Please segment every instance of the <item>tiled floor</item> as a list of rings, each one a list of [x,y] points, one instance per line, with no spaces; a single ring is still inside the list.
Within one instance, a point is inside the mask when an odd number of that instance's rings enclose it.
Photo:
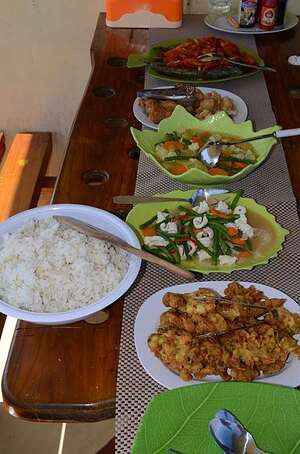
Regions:
[[[109,420],[98,423],[75,424],[67,424],[62,448],[60,451],[60,441],[62,429],[62,424],[40,423],[33,423],[17,419],[8,415],[4,411],[0,405],[0,454],[95,454],[114,436],[114,419]]]

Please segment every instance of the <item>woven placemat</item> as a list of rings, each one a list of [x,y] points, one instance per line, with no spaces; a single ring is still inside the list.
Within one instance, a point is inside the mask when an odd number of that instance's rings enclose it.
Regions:
[[[199,282],[206,280],[242,280],[262,283],[279,289],[300,301],[300,287],[297,283],[298,279],[300,240],[300,226],[295,199],[292,191],[283,150],[280,144],[273,149],[270,159],[251,175],[239,182],[228,186],[232,190],[243,188],[247,196],[252,197],[266,206],[282,225],[290,231],[282,251],[277,258],[272,259],[269,266],[259,266],[249,271],[240,271],[229,274],[211,274],[207,277],[199,276]],[[131,289],[125,299],[122,327],[117,389],[116,428],[116,453],[123,454],[130,453],[134,437],[145,408],[154,395],[164,389],[147,375],[138,360],[134,344],[134,324],[138,310],[147,297],[166,286],[183,283],[184,281],[167,272],[149,265],[143,265],[139,279]],[[254,118],[257,130],[275,124],[275,119],[263,76],[259,74],[247,79],[232,81],[215,86],[234,92],[243,98],[248,105],[250,118]],[[176,183],[160,172],[156,166],[141,153],[136,184],[136,194],[146,195],[178,189],[187,190],[189,186]],[[180,36],[207,36],[212,34],[198,18],[194,16],[185,18],[184,26],[177,30],[155,29],[150,31],[150,43],[170,38]],[[233,40],[238,44],[256,51],[254,37],[239,37]],[[147,77],[146,86],[166,85],[161,81]],[[214,31],[214,36],[223,36],[228,39],[228,36]]]

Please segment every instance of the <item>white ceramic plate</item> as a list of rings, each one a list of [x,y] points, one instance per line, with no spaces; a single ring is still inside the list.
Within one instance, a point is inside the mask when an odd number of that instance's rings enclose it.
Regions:
[[[140,244],[135,234],[127,224],[107,211],[83,205],[69,204],[59,204],[40,207],[25,211],[11,217],[0,225],[0,240],[3,233],[13,232],[25,223],[24,222],[33,218],[42,218],[56,215],[59,216],[68,216],[88,223],[94,226],[101,228],[118,236],[133,246],[140,249]],[[132,255],[128,255],[129,263],[129,267],[127,273],[117,287],[96,302],[77,309],[63,312],[45,313],[26,311],[10,305],[0,300],[0,312],[19,319],[35,323],[44,324],[64,324],[84,319],[89,316],[110,305],[125,293],[135,280],[141,265],[141,259]]]
[[[286,14],[284,25],[276,27],[272,30],[269,31],[260,29],[257,24],[250,28],[235,28],[229,24],[224,16],[219,17],[213,16],[206,16],[204,20],[205,24],[209,27],[217,30],[230,33],[241,34],[247,34],[245,35],[254,34],[259,34],[257,35],[263,34],[276,33],[288,30],[294,27],[298,24],[298,19],[296,15],[289,13]]]
[[[171,389],[194,384],[222,381],[220,377],[214,376],[210,376],[203,380],[199,380],[183,381],[179,376],[164,365],[148,348],[147,341],[148,337],[158,329],[160,315],[168,309],[162,303],[162,296],[167,292],[186,293],[194,291],[201,287],[211,288],[223,294],[224,290],[231,281],[204,281],[200,282],[173,286],[159,291],[148,298],[141,307],[136,318],[134,336],[135,334],[135,344],[138,356],[141,363],[145,370],[153,379],[166,388]],[[283,385],[294,387],[300,385],[300,362],[297,358],[292,358],[280,374],[258,379],[259,382]],[[298,304],[288,296],[279,290],[260,284],[248,282],[241,282],[242,285],[246,287],[253,285],[264,293],[268,297],[286,299],[285,307],[293,312],[300,313],[300,308]],[[299,340],[300,336],[294,336]]]
[[[214,91],[218,93],[222,96],[228,96],[234,103],[237,109],[237,114],[232,117],[235,123],[240,123],[246,120],[248,115],[248,111],[247,106],[243,99],[231,92],[225,90],[214,88],[202,87],[200,86],[195,88],[200,88],[202,92],[206,94],[206,93]],[[140,99],[141,98],[137,97],[133,105],[133,112],[137,120],[141,122],[143,125],[152,129],[158,129],[159,125],[151,121],[140,106],[139,103]],[[166,87],[159,87],[162,88],[170,88],[170,86]]]

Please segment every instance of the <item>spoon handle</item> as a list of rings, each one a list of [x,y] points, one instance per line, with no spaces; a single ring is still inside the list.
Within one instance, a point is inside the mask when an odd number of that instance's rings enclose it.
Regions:
[[[289,137],[296,136],[300,135],[300,128],[296,128],[292,129],[280,130],[276,132],[275,133],[276,137],[279,138]]]
[[[68,226],[80,232],[92,237],[102,240],[107,241],[124,250],[145,260],[146,261],[165,269],[168,271],[178,275],[180,277],[190,281],[194,280],[194,275],[190,272],[183,269],[163,259],[145,251],[136,248],[128,244],[128,243],[114,235],[103,230],[70,217],[58,216],[54,216],[60,223]]]

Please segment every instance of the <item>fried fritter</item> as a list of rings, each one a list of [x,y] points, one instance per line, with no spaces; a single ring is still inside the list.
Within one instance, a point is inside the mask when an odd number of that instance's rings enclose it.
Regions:
[[[189,380],[193,378],[202,379],[208,375],[219,375],[225,380],[251,381],[263,374],[273,374],[280,371],[285,365],[289,355],[293,355],[300,359],[300,347],[292,336],[300,331],[300,315],[291,313],[283,307],[284,299],[269,299],[260,291],[253,286],[246,288],[236,282],[232,282],[224,291],[226,299],[232,301],[232,304],[225,304],[220,301],[220,295],[211,289],[201,288],[194,292],[182,294],[166,293],[163,298],[163,304],[171,309],[161,315],[159,331],[151,335],[148,340],[149,349],[168,367],[177,372],[183,380]],[[220,333],[216,336],[204,338],[200,336],[207,333]],[[267,309],[259,309],[250,306],[257,304],[265,305]],[[220,335],[224,331],[232,330],[234,327],[239,329]],[[249,304],[250,307],[237,304],[242,302]],[[208,298],[208,301],[199,301],[199,298]]]

